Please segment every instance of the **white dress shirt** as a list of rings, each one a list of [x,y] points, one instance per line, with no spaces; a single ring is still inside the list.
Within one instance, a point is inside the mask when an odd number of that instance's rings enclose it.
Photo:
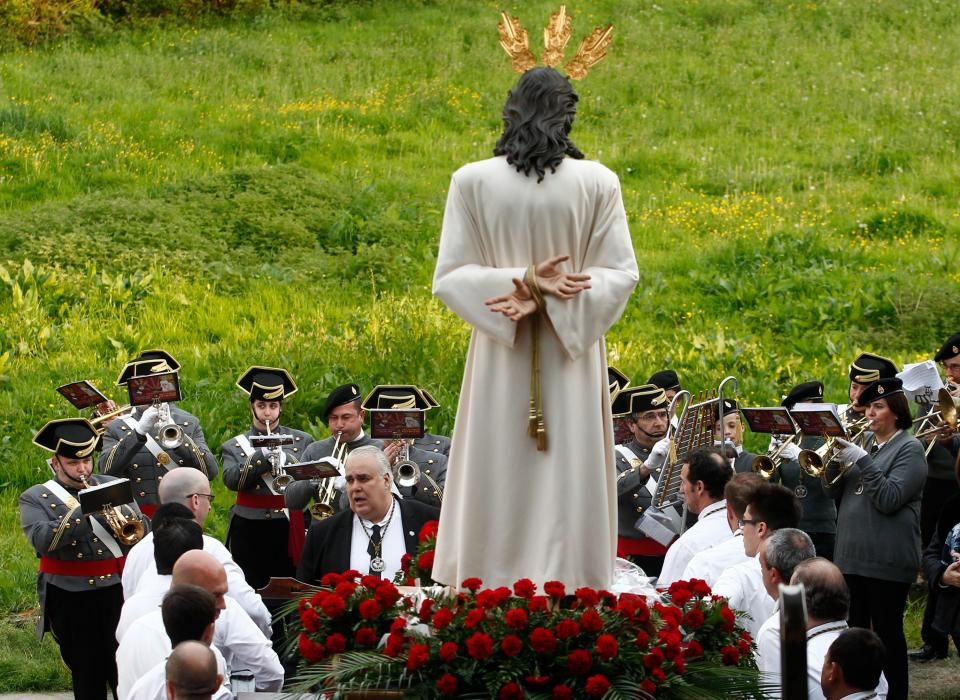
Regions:
[[[657,588],[666,588],[675,581],[680,580],[687,565],[695,555],[733,536],[726,519],[726,500],[721,500],[706,507],[698,516],[698,521],[672,544],[666,554],[662,570],[657,582]]]
[[[757,663],[758,669],[763,676],[762,680],[780,684],[781,653],[780,632],[780,620],[779,599],[774,604],[773,612],[763,623],[754,639],[756,644],[755,658]]]
[[[826,700],[821,688],[821,674],[824,660],[830,645],[848,627],[846,621],[832,621],[807,630],[808,695],[811,700]],[[875,691],[879,699],[885,699],[888,693],[888,686],[885,676],[881,674],[880,681]]]
[[[172,575],[156,575],[145,579],[135,594],[124,601],[115,635],[118,642],[122,641],[123,637],[132,624],[139,618],[160,608],[164,596],[171,586]]]
[[[682,575],[682,580],[688,580],[695,578],[706,581],[712,588],[716,583],[723,571],[728,568],[748,560],[743,547],[742,533],[739,529],[734,532],[732,537],[724,540],[704,551],[695,554],[686,567]]]
[[[236,602],[227,596],[225,609],[221,611],[215,623],[213,645],[222,653],[226,663],[228,676],[238,670],[246,669],[253,673],[257,691],[277,692],[283,687],[284,669],[271,643]],[[161,611],[158,609],[135,620],[128,629],[118,647],[116,655],[118,671],[118,692],[122,700],[140,677],[169,655],[171,644],[163,625]]]
[[[204,534],[203,539],[203,550],[211,554],[223,565],[227,575],[228,585],[228,594],[237,601],[266,636],[271,636],[271,615],[260,597],[246,581],[242,570],[234,561],[228,549],[217,539]],[[142,581],[158,576],[154,556],[153,532],[147,535],[130,550],[125,561],[121,580],[125,599],[129,598],[136,592]]]
[[[381,557],[384,561],[385,567],[381,574],[383,579],[389,581],[393,580],[395,573],[401,569],[401,560],[406,551],[406,544],[403,532],[403,525],[399,503],[394,499],[393,504],[383,519],[376,523],[354,515],[351,544],[350,567],[364,575],[369,572],[371,558],[368,552],[371,529],[374,524],[380,525],[382,542],[381,547]]]
[[[746,614],[746,618],[741,618],[741,623],[755,640],[761,626],[770,616],[774,608],[775,602],[769,595],[764,587],[763,576],[758,557],[755,556],[725,570],[713,587],[713,594],[726,597],[732,609]]]
[[[126,696],[118,693],[120,700],[167,700],[166,687],[166,657],[149,671],[137,680]],[[211,647],[217,662],[217,668],[223,679],[223,683],[212,696],[211,700],[232,700],[233,696],[229,687],[229,679],[224,658],[216,647]]]

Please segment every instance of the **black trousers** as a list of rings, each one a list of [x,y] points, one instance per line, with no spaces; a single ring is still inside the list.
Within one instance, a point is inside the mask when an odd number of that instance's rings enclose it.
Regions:
[[[888,700],[906,700],[908,696],[908,666],[906,638],[903,629],[903,617],[910,584],[854,575],[844,574],[850,593],[850,609],[848,621],[850,626],[871,629],[881,638],[886,650],[886,661],[883,670],[889,684]]]
[[[49,584],[46,586],[45,615],[48,627],[58,642],[63,660],[71,671],[74,695],[77,700],[106,700],[108,685],[115,698],[118,674],[115,659],[118,645],[115,636],[123,601],[122,585],[117,585],[80,592],[71,592]]]
[[[288,554],[288,544],[289,522],[283,517],[271,520],[255,520],[240,517],[233,515],[230,522],[229,545],[236,564],[243,570],[247,583],[256,590],[266,585],[271,577],[295,577],[296,570]]]
[[[814,545],[817,556],[833,561],[836,535],[832,533],[816,533],[810,532],[809,535]]]

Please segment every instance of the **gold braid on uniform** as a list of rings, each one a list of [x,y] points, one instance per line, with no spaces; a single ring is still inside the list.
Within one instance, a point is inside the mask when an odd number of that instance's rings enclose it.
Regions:
[[[540,374],[539,338],[540,316],[545,307],[545,301],[536,279],[536,269],[534,265],[529,265],[524,276],[524,282],[528,287],[538,310],[531,316],[531,335],[532,339],[531,368],[530,403],[528,423],[528,434],[537,440],[537,451],[547,451],[547,436],[544,421]]]

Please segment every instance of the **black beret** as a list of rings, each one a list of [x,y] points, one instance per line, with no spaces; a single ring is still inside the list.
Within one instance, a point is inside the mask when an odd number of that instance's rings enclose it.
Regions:
[[[903,393],[903,385],[901,380],[896,377],[891,378],[883,378],[868,385],[861,393],[857,400],[860,405],[865,406],[874,401],[880,399],[899,393]]]
[[[724,399],[722,408],[721,417],[731,414],[738,413],[739,410],[737,401],[730,399]]]
[[[895,377],[898,371],[896,366],[892,360],[870,353],[861,353],[850,366],[849,377],[851,381],[863,384],[868,384],[882,379]]]
[[[960,354],[960,332],[948,338],[934,357],[935,362],[942,362],[948,359],[950,359]]]
[[[783,398],[781,402],[781,406],[790,408],[799,403],[817,403],[822,402],[824,394],[824,387],[821,381],[812,380],[797,385],[790,390]]]
[[[324,408],[324,420],[326,420],[332,410],[337,407],[361,399],[360,389],[358,385],[353,383],[342,385],[337,387],[327,397]]]
[[[681,387],[678,376],[675,371],[667,369],[656,372],[648,379],[648,384],[652,384],[666,390],[675,390],[679,391]]]

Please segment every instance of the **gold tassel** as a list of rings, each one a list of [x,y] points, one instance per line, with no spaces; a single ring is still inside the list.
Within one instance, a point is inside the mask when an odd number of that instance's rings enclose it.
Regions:
[[[535,266],[529,265],[524,276],[524,280],[539,308],[531,320],[531,330],[532,334],[530,408],[528,423],[528,434],[537,440],[537,451],[547,451],[547,438],[543,413],[542,396],[540,375],[539,336],[539,317],[545,306],[544,298],[536,280]]]

